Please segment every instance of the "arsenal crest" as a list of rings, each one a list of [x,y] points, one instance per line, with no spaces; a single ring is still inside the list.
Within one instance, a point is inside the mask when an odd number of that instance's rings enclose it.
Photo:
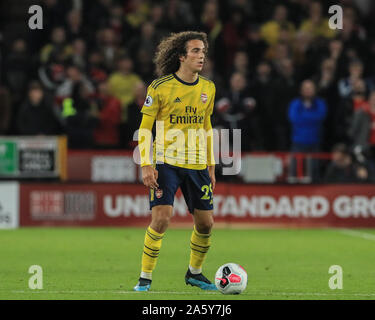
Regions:
[[[155,194],[158,199],[162,197],[163,193],[163,190],[161,189],[157,189],[155,192]]]
[[[201,101],[204,103],[206,103],[208,98],[207,99],[207,95],[204,93],[202,93],[201,96]]]

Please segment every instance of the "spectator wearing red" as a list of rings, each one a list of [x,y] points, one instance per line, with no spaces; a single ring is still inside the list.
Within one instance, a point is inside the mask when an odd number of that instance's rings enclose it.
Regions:
[[[108,85],[108,81],[104,81],[99,83],[98,88],[98,93],[95,100],[98,107],[98,122],[97,126],[94,131],[94,142],[97,147],[114,148],[118,147],[119,143],[119,126],[121,118],[121,104],[120,100],[109,94]]]

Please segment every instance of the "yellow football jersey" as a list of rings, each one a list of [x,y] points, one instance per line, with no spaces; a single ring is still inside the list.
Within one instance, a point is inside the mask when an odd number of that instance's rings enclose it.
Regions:
[[[154,80],[148,88],[147,95],[145,102],[141,110],[142,113],[153,117],[156,121],[156,138],[154,142],[153,159],[153,163],[166,163],[181,167],[200,170],[214,164],[213,156],[207,155],[207,135],[212,144],[212,130],[210,122],[210,117],[213,111],[215,94],[216,89],[213,82],[199,75],[194,83],[188,83],[177,77],[174,73]],[[211,129],[208,133],[207,126]]]

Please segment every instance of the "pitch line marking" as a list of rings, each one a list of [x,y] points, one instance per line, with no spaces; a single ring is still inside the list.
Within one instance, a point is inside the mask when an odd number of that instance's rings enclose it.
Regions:
[[[305,292],[307,293],[301,292],[252,292],[248,293],[244,293],[243,296],[348,296],[375,297],[375,293],[323,293],[315,292],[317,293]],[[108,291],[100,290],[102,291],[95,290],[91,291],[87,290],[87,291],[82,290],[58,291],[57,290],[51,291],[42,290],[38,291],[31,291],[33,292],[22,290],[14,290],[10,293],[21,294],[84,294],[142,294],[142,292],[128,291]],[[148,291],[143,294],[162,294],[189,295],[194,294],[199,296],[208,295],[220,295],[220,292],[210,292],[200,293],[188,292],[166,291]]]
[[[345,235],[351,236],[368,240],[373,241],[375,241],[375,235],[373,234],[360,231],[357,231],[349,229],[340,229],[340,233],[341,233]]]

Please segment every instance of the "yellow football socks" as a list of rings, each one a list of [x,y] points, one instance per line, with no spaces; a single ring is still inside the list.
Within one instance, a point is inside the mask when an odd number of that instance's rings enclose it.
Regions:
[[[152,279],[152,272],[156,266],[157,260],[160,250],[164,233],[159,233],[154,230],[150,227],[147,228],[144,241],[144,249],[142,257],[142,268],[141,277],[147,279]]]
[[[198,232],[194,225],[194,229],[191,236],[190,248],[191,248],[189,268],[192,273],[197,274],[202,272],[202,266],[205,258],[210,246],[211,242],[211,234],[203,234]]]

